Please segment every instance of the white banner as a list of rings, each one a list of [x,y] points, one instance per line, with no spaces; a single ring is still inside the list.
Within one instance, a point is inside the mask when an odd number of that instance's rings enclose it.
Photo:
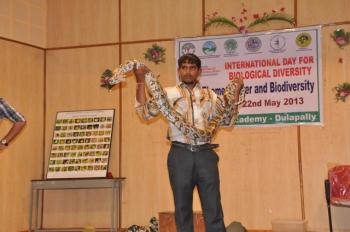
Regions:
[[[302,28],[245,34],[176,39],[176,59],[186,53],[195,53],[202,61],[202,76],[200,81],[203,86],[213,89],[217,94],[222,95],[225,87],[229,81],[236,77],[243,77],[246,91],[246,102],[240,111],[240,115],[237,121],[237,125],[244,126],[259,126],[289,124],[323,124],[322,105],[323,105],[322,96],[321,35],[321,27]]]

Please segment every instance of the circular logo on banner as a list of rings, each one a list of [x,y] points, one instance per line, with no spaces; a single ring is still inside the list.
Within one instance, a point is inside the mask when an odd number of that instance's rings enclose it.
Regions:
[[[181,47],[181,51],[182,55],[190,53],[192,54],[195,53],[195,48],[194,44],[190,43],[186,43]]]
[[[296,43],[299,47],[303,48],[307,47],[311,44],[312,40],[312,38],[310,34],[308,33],[300,33],[296,38]]]
[[[202,49],[203,53],[207,55],[211,55],[215,53],[217,48],[215,43],[212,41],[208,41],[204,43]]]
[[[286,39],[285,37],[280,35],[275,35],[277,36],[273,36],[270,41],[270,46],[273,50],[278,51],[282,51],[286,44]]]
[[[233,39],[229,39],[225,41],[224,44],[224,48],[226,52],[227,53],[231,54],[234,53],[238,46],[237,41]]]
[[[261,40],[259,39],[261,38],[255,37],[251,37],[247,39],[245,45],[246,49],[251,52],[255,52],[259,50],[261,48],[262,44]]]

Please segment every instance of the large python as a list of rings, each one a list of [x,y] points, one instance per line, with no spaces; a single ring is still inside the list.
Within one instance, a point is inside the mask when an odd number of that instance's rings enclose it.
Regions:
[[[196,128],[191,125],[177,112],[173,108],[169,103],[167,99],[166,94],[159,81],[152,72],[145,73],[145,79],[146,85],[156,104],[159,110],[166,119],[191,140],[201,142],[210,142],[218,126],[225,120],[235,120],[233,115],[237,107],[238,103],[235,103],[235,95],[237,84],[232,81],[226,86],[224,93],[224,101],[225,103],[220,112],[218,112],[216,116],[210,120],[207,127],[203,130]],[[126,74],[145,65],[137,60],[131,60],[119,66],[120,67],[113,71],[113,76],[109,80],[109,85],[115,85],[125,80]],[[242,88],[239,96],[239,103],[244,101],[244,89]]]

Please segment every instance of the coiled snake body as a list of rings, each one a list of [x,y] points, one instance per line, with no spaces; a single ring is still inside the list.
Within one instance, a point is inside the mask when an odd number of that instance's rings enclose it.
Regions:
[[[203,130],[196,128],[188,123],[179,113],[175,111],[169,103],[165,92],[157,78],[156,78],[152,72],[145,73],[145,79],[146,85],[154,100],[154,101],[162,115],[179,130],[186,136],[190,139],[194,141],[206,142],[210,142],[211,139],[217,128],[223,120],[234,120],[233,114],[237,103],[235,105],[235,98],[236,86],[237,84],[231,81],[226,87],[224,93],[224,97],[225,105],[221,111],[217,113],[217,115],[209,121],[208,126]],[[125,77],[127,73],[139,68],[140,67],[145,65],[137,60],[128,61],[122,65],[113,72],[113,77],[109,81],[110,84],[113,85],[117,84],[123,81],[125,81]],[[240,102],[244,100],[244,92],[242,88],[240,96]]]

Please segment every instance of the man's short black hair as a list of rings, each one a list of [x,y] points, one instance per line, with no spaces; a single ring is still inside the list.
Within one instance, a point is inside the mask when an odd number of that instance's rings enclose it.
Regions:
[[[200,70],[201,66],[201,60],[195,55],[191,53],[189,53],[182,55],[178,60],[178,67],[180,68],[183,63],[186,63],[195,64]]]

